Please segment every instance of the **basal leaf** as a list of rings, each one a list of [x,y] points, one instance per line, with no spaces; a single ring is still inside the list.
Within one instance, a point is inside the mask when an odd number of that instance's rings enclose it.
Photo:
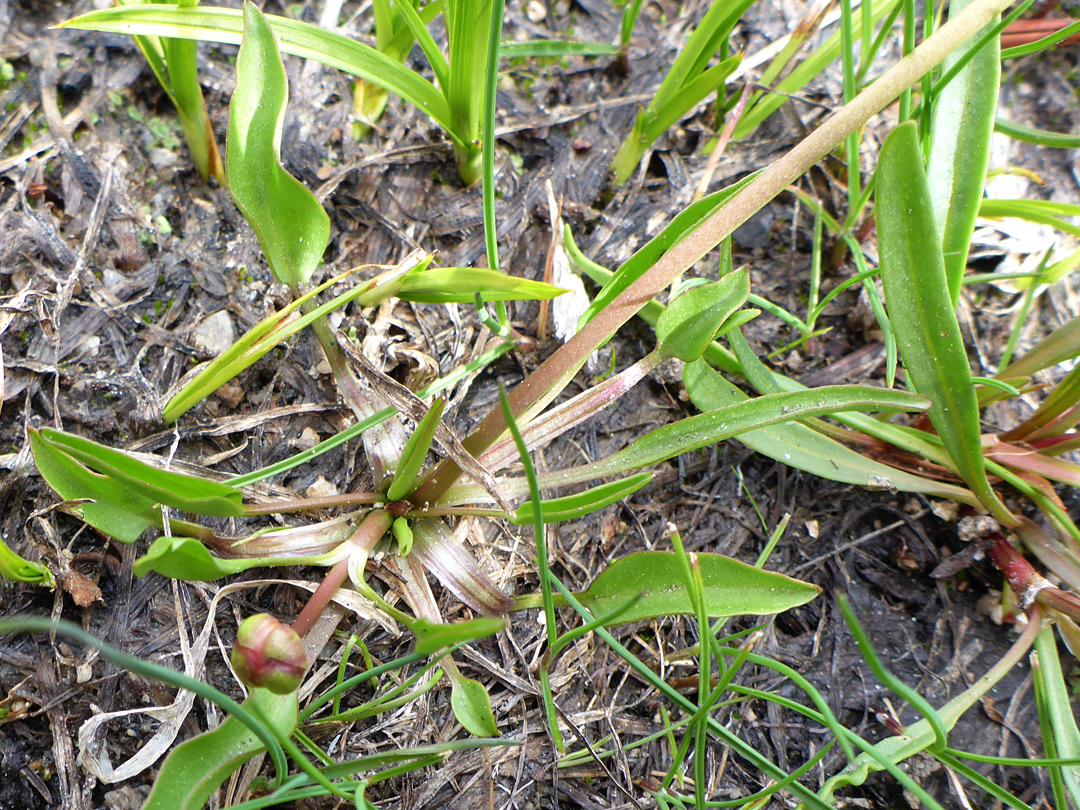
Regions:
[[[88,469],[69,455],[45,440],[40,432],[30,428],[29,435],[36,466],[51,487],[65,500],[89,500],[72,508],[72,511],[93,527],[122,542],[132,543],[148,528],[161,526],[161,514],[155,502],[124,485]]]
[[[142,810],[202,810],[213,794],[231,774],[264,748],[262,743],[249,729],[230,716],[218,727],[186,741],[172,751],[165,760]],[[253,689],[243,706],[258,709],[258,714],[270,723],[280,736],[289,737],[295,729],[298,715],[297,693],[276,695],[264,689]]]
[[[1070,698],[1070,691],[1065,681],[1057,650],[1057,645],[1053,629],[1047,625],[1039,634],[1034,645],[1038,656],[1038,667],[1033,667],[1033,674],[1041,683],[1040,691],[1046,701],[1044,709],[1053,732],[1053,742],[1057,756],[1068,759],[1080,759],[1080,736]],[[1076,805],[1080,800],[1080,766],[1074,764],[1060,767],[1061,779],[1072,803]]]
[[[959,487],[908,473],[866,457],[856,451],[800,422],[786,422],[739,434],[735,439],[767,457],[787,465],[827,479],[844,483],[934,495],[974,505],[978,502],[970,492]],[[685,366],[683,377],[688,395],[697,408],[705,412],[750,399],[747,395],[709,366],[703,359]]]
[[[726,320],[745,302],[750,291],[749,273],[745,267],[721,277],[717,282],[692,288],[678,296],[664,309],[655,326],[658,350],[666,357],[675,357],[686,362],[691,362],[699,358]]]
[[[478,291],[487,302],[519,300],[547,300],[562,294],[565,290],[540,282],[507,275],[496,271],[479,268],[438,268],[409,274],[404,280],[397,294],[400,299],[420,303],[472,303]]]
[[[193,581],[209,581],[253,568],[263,567],[309,565],[330,565],[340,556],[337,552],[331,551],[326,554],[288,557],[277,556],[228,558],[214,557],[198,538],[162,536],[155,540],[145,554],[136,560],[133,566],[133,572],[140,577],[154,571],[171,578]]]
[[[392,481],[386,493],[388,500],[397,501],[411,493],[417,477],[429,450],[446,403],[445,398],[440,397],[434,401],[421,421],[410,436],[402,452]]]
[[[260,321],[224,352],[212,361],[168,402],[163,411],[165,421],[171,424],[187,411],[258,360],[276,346],[303,329],[319,318],[353,301],[362,306],[373,306],[395,294],[404,276],[410,272],[423,269],[431,261],[432,255],[414,252],[399,265],[299,315],[298,311],[322,292],[341,281],[348,273],[332,278]]]
[[[23,558],[12,550],[2,538],[0,538],[0,576],[11,581],[30,583],[47,587],[51,587],[55,581],[48,567],[40,563],[32,562]]]
[[[236,86],[230,107],[226,167],[230,192],[256,234],[276,279],[296,289],[306,283],[321,260],[329,240],[329,217],[312,193],[281,166],[279,152],[288,91],[286,76],[270,26],[253,2],[244,4],[244,40],[237,58]]]
[[[999,39],[995,38],[977,54],[941,92],[934,103],[930,135],[931,139],[927,170],[930,198],[941,238],[946,277],[953,307],[958,303],[971,238],[982,197],[990,153],[990,144],[997,106],[1001,64]],[[948,56],[941,66],[945,72],[969,50],[984,32],[979,34]],[[959,14],[971,0],[960,0],[949,4],[949,18]]]
[[[927,409],[929,402],[925,397],[892,390],[859,386],[831,386],[802,391],[774,394],[740,402],[706,413],[690,417],[647,433],[619,452],[603,460],[556,473],[551,478],[553,484],[573,483],[616,474],[646,466],[717,443],[745,432],[796,419],[849,411],[872,411],[891,412],[907,410],[920,411]]]
[[[127,488],[154,504],[163,504],[176,509],[197,514],[218,517],[238,517],[243,514],[241,492],[236,488],[226,484],[156,468],[112,448],[69,433],[46,428],[40,431],[39,442],[46,443],[119,486]],[[92,496],[63,496],[67,498]]]
[[[429,655],[460,643],[489,637],[505,629],[507,623],[500,617],[478,617],[470,620],[445,623],[439,623],[420,618],[416,619],[411,628],[416,636],[416,653]]]
[[[1009,515],[988,483],[980,442],[980,415],[968,359],[950,296],[940,241],[914,121],[896,127],[882,146],[877,172],[876,202],[881,274],[885,296],[909,383],[918,392],[934,401],[927,413],[962,478],[983,503],[1001,518]]]
[[[575,519],[592,513],[632,494],[647,484],[653,477],[651,473],[642,473],[620,480],[600,485],[574,495],[542,501],[542,517],[545,524]],[[520,505],[510,521],[515,525],[530,525],[534,519],[533,501],[529,500]]]
[[[602,571],[585,591],[575,596],[598,617],[623,607],[639,593],[643,596],[617,615],[617,623],[623,624],[661,616],[694,613],[694,608],[686,588],[680,563],[675,553],[654,551],[631,554],[616,561]],[[777,613],[808,602],[821,592],[818,586],[754,567],[718,554],[698,553],[697,557],[703,580],[706,613],[713,618],[741,615],[755,615]]]

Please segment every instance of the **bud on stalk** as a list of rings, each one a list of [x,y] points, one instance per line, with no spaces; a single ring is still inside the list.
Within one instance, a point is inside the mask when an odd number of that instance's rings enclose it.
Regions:
[[[263,687],[276,694],[288,694],[298,689],[307,667],[306,655],[303,643],[297,632],[269,614],[255,614],[245,620],[239,628],[231,656],[232,666],[243,683],[250,687]]]

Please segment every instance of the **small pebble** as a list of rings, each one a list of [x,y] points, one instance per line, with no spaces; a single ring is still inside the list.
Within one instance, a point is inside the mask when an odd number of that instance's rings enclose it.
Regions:
[[[232,346],[235,340],[235,332],[231,317],[226,310],[220,310],[203,320],[196,329],[191,340],[195,346],[215,356],[219,355]]]

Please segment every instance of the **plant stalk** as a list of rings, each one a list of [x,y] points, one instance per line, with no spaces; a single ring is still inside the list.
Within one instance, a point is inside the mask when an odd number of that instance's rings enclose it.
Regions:
[[[292,624],[292,627],[302,638],[309,632],[338,589],[342,586],[349,574],[349,565],[351,554],[361,551],[367,555],[390,527],[392,520],[390,515],[383,509],[372,510],[365,518],[347,543],[355,548],[346,556],[333,567],[313,594]]]
[[[672,248],[657,263],[521,383],[508,397],[514,417],[527,424],[526,416],[546,406],[578,371],[589,355],[676,277],[694,264],[787,187],[886,106],[1011,4],[1012,0],[975,0],[961,14],[947,23],[765,171]],[[462,444],[474,456],[479,456],[506,431],[506,422],[500,408],[494,408]],[[419,488],[413,501],[435,503],[462,474],[453,461],[446,459]]]

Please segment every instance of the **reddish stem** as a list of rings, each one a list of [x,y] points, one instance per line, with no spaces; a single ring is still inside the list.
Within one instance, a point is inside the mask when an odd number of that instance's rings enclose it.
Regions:
[[[1080,619],[1080,597],[1051,585],[1000,533],[994,533],[991,537],[993,544],[989,550],[990,557],[1005,576],[1007,581],[1016,594],[1019,605],[1025,609],[1035,603],[1060,612],[1074,619]]]
[[[336,563],[310,598],[291,626],[302,638],[309,632],[338,589],[343,585],[349,574],[349,564],[353,553],[369,554],[391,525],[391,517],[384,509],[376,509],[368,514],[349,540],[350,552],[340,561]]]

